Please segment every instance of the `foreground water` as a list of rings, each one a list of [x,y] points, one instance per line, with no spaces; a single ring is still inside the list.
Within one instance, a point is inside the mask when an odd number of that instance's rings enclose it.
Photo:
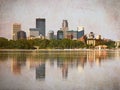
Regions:
[[[120,90],[120,51],[109,51],[111,50],[103,51],[96,51],[93,50],[89,51],[69,52],[51,52],[43,51],[45,52],[27,51],[0,51],[0,90]]]

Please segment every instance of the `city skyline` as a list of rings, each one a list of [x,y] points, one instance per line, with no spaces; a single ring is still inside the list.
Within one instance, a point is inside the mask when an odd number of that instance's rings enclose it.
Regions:
[[[90,1],[78,0],[62,0],[58,2],[58,0],[47,0],[46,2],[43,0],[29,0],[29,3],[28,0],[1,0],[0,3],[0,36],[2,36],[8,38],[12,38],[12,24],[15,23],[20,23],[23,31],[27,32],[27,36],[29,36],[28,31],[29,33],[29,28],[34,27],[35,27],[35,19],[38,18],[45,18],[46,20],[46,36],[49,30],[54,30],[56,35],[56,33],[62,26],[62,22],[64,19],[68,21],[69,26],[69,30],[77,30],[77,27],[80,26],[84,26],[85,28],[85,34],[88,34],[89,32],[93,32],[97,35],[102,35],[102,37],[107,38],[118,40],[120,39],[119,34],[120,30],[119,32],[120,26],[118,25],[120,22],[120,13],[119,9],[120,5],[120,1],[118,0],[105,0],[107,1],[101,0],[94,0]]]

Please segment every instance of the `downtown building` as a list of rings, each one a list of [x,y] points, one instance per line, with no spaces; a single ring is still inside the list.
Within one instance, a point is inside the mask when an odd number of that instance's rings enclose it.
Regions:
[[[62,24],[62,28],[61,29],[63,32],[63,38],[71,39],[72,40],[76,40],[84,36],[84,27],[79,26],[78,28],[77,26],[77,30],[69,30],[68,23],[68,21],[67,20],[63,20]]]
[[[14,22],[13,27],[12,38],[13,40],[17,40],[18,39],[17,36],[17,32],[21,31],[21,24],[15,23]]]
[[[64,38],[64,32],[62,30],[58,30],[57,33],[57,40],[65,39]]]
[[[48,32],[48,38],[49,40],[54,39],[55,39],[54,32],[53,30],[52,30]]]
[[[84,27],[79,26],[78,28],[77,26],[77,39],[79,39],[84,36]]]
[[[78,32],[74,30],[71,30],[67,31],[67,39],[76,40],[77,40],[77,34]]]
[[[80,27],[76,29],[78,30],[68,30],[67,33],[67,38],[73,40],[77,40],[84,36],[84,27],[80,28]]]
[[[63,20],[62,25],[62,29],[64,36],[64,38],[67,38],[67,31],[69,30],[68,25],[68,21],[67,20]]]
[[[25,31],[18,31],[17,33],[17,37],[18,41],[20,39],[26,39],[27,38],[26,33]]]
[[[29,29],[30,33],[30,38],[45,38],[45,33],[46,35],[45,31],[46,33],[46,20],[43,18],[37,18],[36,21],[36,28],[31,28]]]

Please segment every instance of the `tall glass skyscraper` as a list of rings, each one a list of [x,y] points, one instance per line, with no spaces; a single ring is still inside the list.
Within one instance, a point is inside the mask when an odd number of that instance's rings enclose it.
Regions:
[[[39,34],[43,35],[45,38],[45,30],[46,32],[45,28],[45,24],[46,20],[43,18],[37,18],[36,21],[36,29],[40,30],[39,31]]]

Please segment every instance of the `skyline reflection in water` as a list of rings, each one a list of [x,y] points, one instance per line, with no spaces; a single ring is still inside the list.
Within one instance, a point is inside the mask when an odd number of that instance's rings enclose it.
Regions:
[[[112,87],[113,88],[112,90],[119,88],[115,90],[120,90],[120,83],[120,79],[116,74],[120,74],[120,71],[117,70],[120,69],[120,60],[119,62],[120,56],[120,52],[118,51],[98,51],[92,50],[90,51],[70,52],[31,52],[33,51],[25,52],[0,52],[0,80],[3,82],[0,82],[0,86],[2,86],[2,89],[26,89],[30,89],[32,90],[32,86],[28,86],[36,84],[34,87],[37,89],[41,89],[41,87],[37,86],[37,83],[38,83],[42,82],[43,86],[42,85],[42,90],[52,90],[61,90],[61,83],[65,83],[67,85],[62,87],[65,90],[68,88],[66,86],[72,85],[67,89],[72,90],[76,88],[84,90],[95,90],[99,89],[108,90],[107,88]],[[29,82],[29,84],[25,86],[22,84],[27,84],[25,82]],[[108,76],[102,77],[106,74],[110,74]],[[108,87],[103,84],[108,84],[109,87]],[[80,85],[79,85],[81,81],[84,82]],[[110,86],[110,82],[111,80],[112,86]],[[108,78],[109,77],[112,77],[110,80]],[[115,70],[109,70],[112,68]],[[113,80],[113,84],[112,79],[115,79],[116,81]],[[103,79],[108,80],[108,81],[103,81],[105,80]],[[115,75],[114,76],[114,72],[116,72]],[[14,83],[9,83],[12,81]],[[24,82],[21,82],[21,80],[24,81]],[[92,85],[95,84],[96,86]],[[111,68],[107,68],[110,67],[112,67]],[[99,78],[96,77],[99,76]],[[116,66],[113,65],[115,64]],[[104,71],[107,70],[109,71]],[[1,79],[4,78],[6,79]]]

